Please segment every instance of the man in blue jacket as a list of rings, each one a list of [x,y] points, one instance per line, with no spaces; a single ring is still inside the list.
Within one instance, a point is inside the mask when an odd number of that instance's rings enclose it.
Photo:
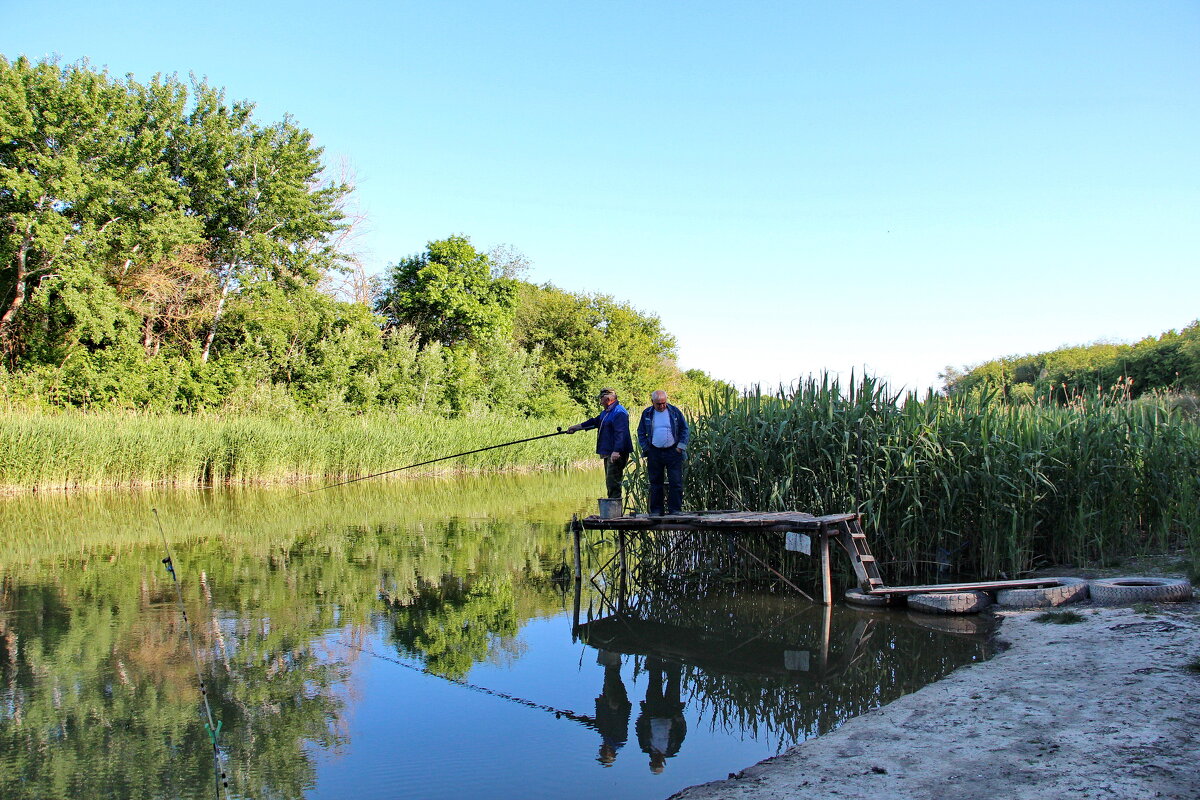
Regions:
[[[604,460],[607,495],[611,499],[621,499],[623,471],[628,463],[632,449],[632,442],[629,430],[629,420],[627,411],[617,400],[616,392],[608,387],[600,391],[598,399],[603,409],[597,416],[567,428],[567,434],[586,429],[598,429],[596,451]]]
[[[668,394],[660,389],[651,393],[651,405],[643,411],[638,428],[638,439],[641,450],[645,456],[649,486],[648,510],[651,515],[662,515],[664,510],[664,471],[666,476],[666,513],[675,514],[681,511],[683,490],[682,479],[684,458],[690,435],[688,425],[680,409],[668,403]]]

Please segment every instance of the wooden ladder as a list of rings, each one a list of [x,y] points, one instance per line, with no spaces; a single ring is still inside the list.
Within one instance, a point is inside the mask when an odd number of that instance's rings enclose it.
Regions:
[[[838,540],[850,556],[852,566],[855,572],[860,589],[864,592],[881,589],[885,586],[875,558],[871,553],[861,526],[861,517],[856,515],[850,519],[837,523],[838,532]]]

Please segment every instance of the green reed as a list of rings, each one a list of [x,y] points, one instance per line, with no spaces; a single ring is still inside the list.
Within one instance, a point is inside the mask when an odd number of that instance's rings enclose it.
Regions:
[[[488,416],[450,419],[426,415],[390,414],[282,417],[210,415],[167,415],[115,412],[36,412],[0,409],[0,489],[100,487],[155,484],[197,486],[260,482],[323,481],[342,480],[553,431],[558,424],[545,420]],[[421,473],[565,467],[586,460],[591,450],[586,436],[561,436],[484,452],[422,468]]]
[[[687,505],[694,508],[797,509],[818,513],[863,512],[872,548],[884,566],[885,579],[929,578],[941,568],[967,575],[1012,577],[1049,563],[1092,563],[1185,545],[1200,555],[1200,429],[1165,402],[1082,397],[1067,405],[1012,405],[986,395],[966,399],[898,397],[882,382],[867,375],[844,389],[827,375],[778,392],[710,395],[695,423],[685,488]]]

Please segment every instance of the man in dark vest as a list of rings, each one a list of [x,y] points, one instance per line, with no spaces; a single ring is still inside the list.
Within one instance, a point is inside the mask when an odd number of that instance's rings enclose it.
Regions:
[[[621,499],[622,482],[623,472],[629,460],[632,449],[632,442],[629,430],[629,419],[627,411],[617,400],[617,396],[614,390],[606,388],[599,391],[598,400],[603,410],[597,416],[567,428],[567,433],[593,428],[598,430],[596,451],[604,460],[607,495],[610,499]]]

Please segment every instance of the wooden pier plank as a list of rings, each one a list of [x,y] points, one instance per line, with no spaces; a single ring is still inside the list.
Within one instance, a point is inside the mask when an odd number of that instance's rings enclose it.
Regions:
[[[936,593],[978,591],[992,591],[1008,589],[1043,588],[1058,585],[1060,579],[1052,577],[1037,579],[1023,579],[969,582],[962,583],[906,586],[879,586],[872,589],[867,593],[881,595],[907,595],[923,593]]]

